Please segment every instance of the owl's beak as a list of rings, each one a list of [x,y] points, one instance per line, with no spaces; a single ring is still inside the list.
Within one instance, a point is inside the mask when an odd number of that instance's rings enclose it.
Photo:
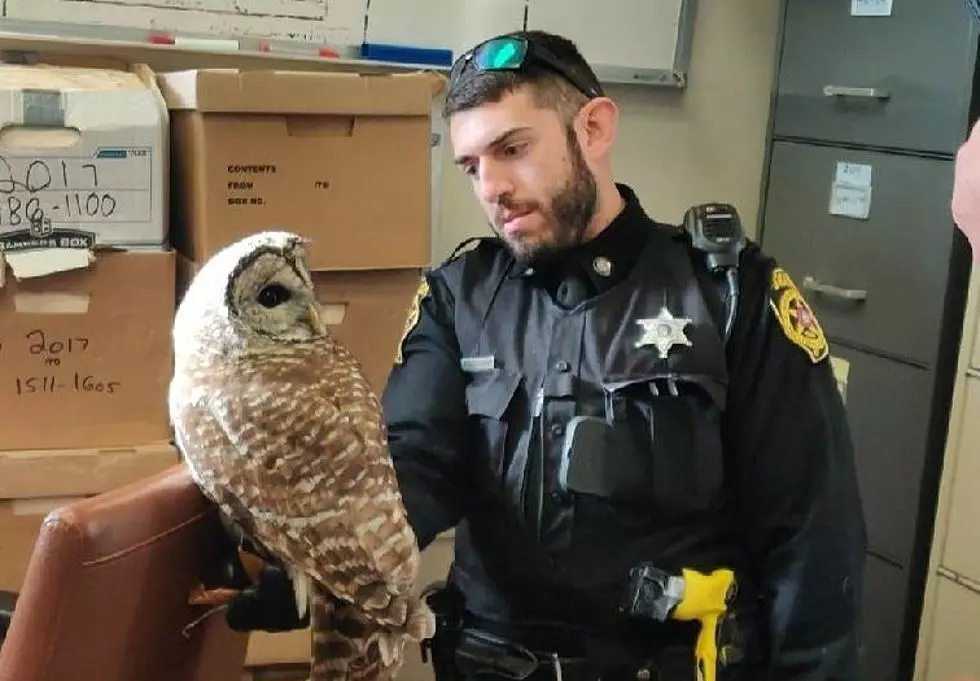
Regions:
[[[319,334],[323,334],[326,330],[321,320],[319,312],[315,303],[309,303],[307,310],[307,321],[311,328],[315,330]]]

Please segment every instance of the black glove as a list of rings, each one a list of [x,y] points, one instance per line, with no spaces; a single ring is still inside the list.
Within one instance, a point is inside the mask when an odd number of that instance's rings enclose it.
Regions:
[[[244,633],[255,631],[281,632],[302,629],[309,627],[309,611],[302,619],[298,616],[292,581],[272,553],[242,530],[222,516],[221,521],[226,533],[214,547],[215,557],[201,578],[206,589],[225,587],[241,591],[228,604],[226,615],[227,624],[233,630]],[[253,585],[239,554],[239,547],[246,553],[259,558],[265,563]]]
[[[226,619],[230,628],[239,632],[249,632],[257,630],[272,632],[280,632],[303,629],[310,625],[309,610],[301,620],[298,615],[292,582],[284,569],[275,565],[267,564],[260,573],[256,584],[248,586],[232,599],[226,611]]]

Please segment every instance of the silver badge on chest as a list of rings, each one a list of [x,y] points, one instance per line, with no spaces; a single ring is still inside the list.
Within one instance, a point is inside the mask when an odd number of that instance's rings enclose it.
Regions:
[[[667,308],[663,307],[655,318],[637,319],[636,323],[642,327],[642,336],[635,342],[635,347],[653,346],[657,348],[661,359],[666,359],[671,349],[676,345],[692,346],[691,340],[685,335],[684,329],[693,321],[689,318],[674,317]]]

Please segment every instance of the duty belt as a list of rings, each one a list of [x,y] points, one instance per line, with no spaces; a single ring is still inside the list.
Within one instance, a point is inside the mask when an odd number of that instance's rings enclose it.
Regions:
[[[595,663],[584,656],[561,655],[557,652],[533,650],[519,643],[486,631],[466,627],[460,634],[460,639],[455,654],[456,665],[466,678],[476,679],[482,676],[491,676],[512,681],[524,681],[539,672],[549,671],[553,681],[585,681],[599,678],[602,672]],[[637,669],[633,674],[638,681],[649,681],[655,677],[648,667]]]

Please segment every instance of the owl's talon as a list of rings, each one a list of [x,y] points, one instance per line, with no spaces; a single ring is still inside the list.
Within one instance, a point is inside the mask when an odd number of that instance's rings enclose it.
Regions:
[[[183,627],[181,633],[183,637],[189,639],[191,630],[199,625],[214,614],[227,608],[229,604],[225,603],[211,608],[201,615]]]
[[[240,591],[235,589],[225,588],[205,589],[202,587],[197,587],[191,591],[188,600],[188,604],[196,606],[226,606]]]

